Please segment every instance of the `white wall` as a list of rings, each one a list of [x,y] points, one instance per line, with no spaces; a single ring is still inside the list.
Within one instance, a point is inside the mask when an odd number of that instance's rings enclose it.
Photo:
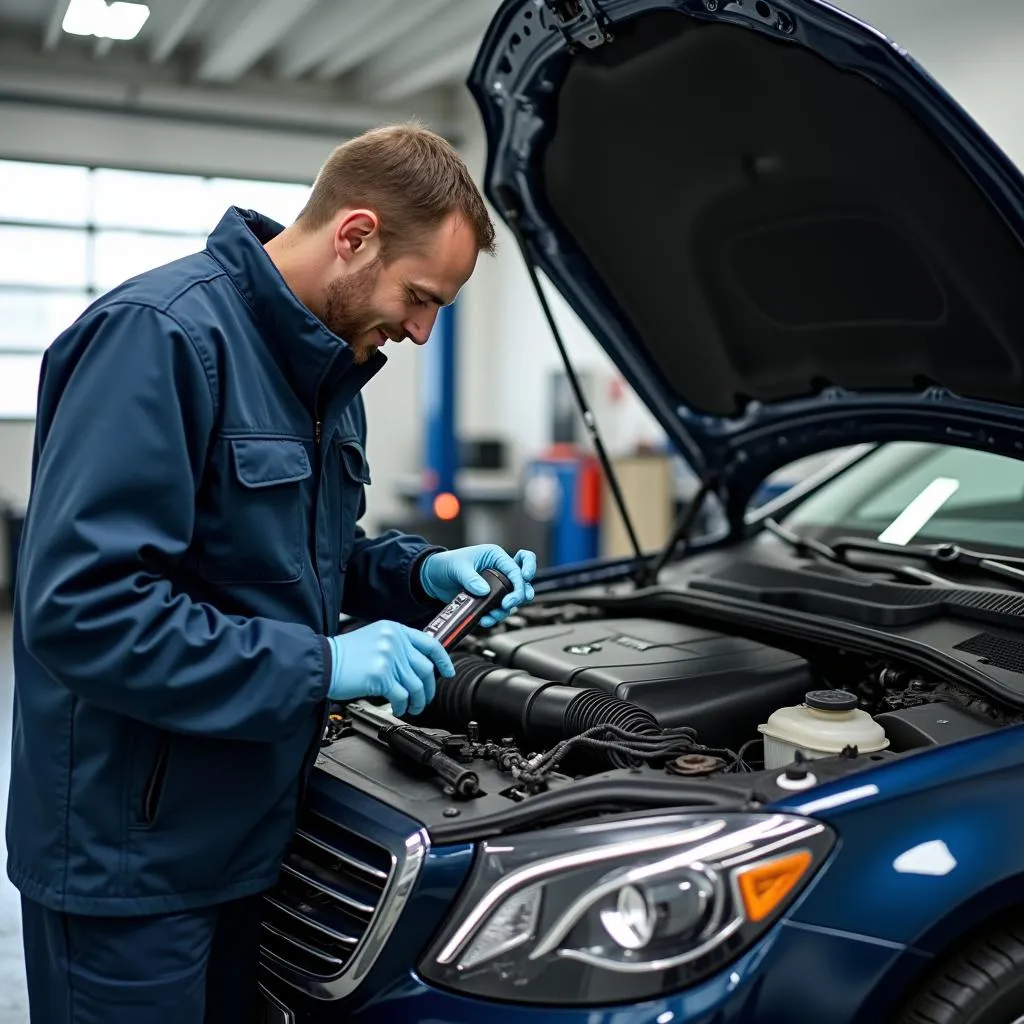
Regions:
[[[461,433],[501,435],[509,442],[517,463],[534,454],[549,441],[550,402],[549,375],[563,365],[512,234],[492,211],[498,234],[498,252],[494,258],[481,257],[476,272],[460,296],[458,412]],[[550,285],[545,282],[545,292],[573,363],[582,376],[588,378],[587,395],[595,409],[606,446],[612,451],[642,441],[654,441],[662,436],[660,428],[630,390],[620,398],[609,397],[607,383],[619,374],[580,320]],[[473,174],[482,179],[486,154],[483,128],[467,93],[460,107],[460,119],[464,126],[463,152]]]

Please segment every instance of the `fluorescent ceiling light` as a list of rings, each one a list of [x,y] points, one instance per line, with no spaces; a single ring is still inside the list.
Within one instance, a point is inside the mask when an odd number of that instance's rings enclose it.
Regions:
[[[106,0],[71,0],[62,23],[62,30],[70,34],[120,40],[129,40],[135,38],[150,15],[150,8],[144,3],[125,2],[120,0],[107,4]]]

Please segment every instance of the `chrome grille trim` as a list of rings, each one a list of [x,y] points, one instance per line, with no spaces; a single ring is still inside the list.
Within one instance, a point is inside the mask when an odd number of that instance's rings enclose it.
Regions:
[[[281,867],[282,872],[322,893],[348,910],[353,913],[368,918],[373,914],[375,907],[361,902],[341,891],[330,888],[328,884],[319,880],[309,873],[300,870],[285,862]]]
[[[284,943],[300,951],[312,959],[322,961],[329,966],[323,977],[330,977],[332,973],[337,974],[344,969],[345,961],[331,956],[316,948],[264,921],[261,927],[267,932]],[[267,955],[276,961],[291,968],[296,967],[278,954],[271,951],[266,951]]]
[[[430,848],[425,829],[404,836],[365,817],[356,830],[318,815],[305,815],[282,869],[280,884],[266,897],[268,919],[263,926],[261,958],[264,969],[288,985],[320,1000],[338,1000],[352,993],[370,971],[404,909]],[[385,872],[371,862],[378,851],[381,864],[390,859],[391,871]],[[363,901],[376,896],[373,906]]]
[[[342,862],[353,869],[379,882],[382,886],[387,882],[388,874],[356,858],[347,852],[339,850],[307,831],[300,828],[296,833],[296,838],[306,842]]]
[[[350,948],[354,949],[358,942],[358,937],[346,934],[329,927],[318,920],[286,905],[273,895],[265,897],[269,904],[277,910],[289,917],[300,922],[324,935],[331,940]]]

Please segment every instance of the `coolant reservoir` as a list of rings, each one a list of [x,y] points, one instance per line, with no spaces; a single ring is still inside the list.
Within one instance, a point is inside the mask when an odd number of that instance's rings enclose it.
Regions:
[[[872,753],[886,748],[889,744],[884,729],[869,714],[857,708],[857,699],[853,694],[840,690],[808,691],[803,705],[780,708],[770,716],[767,723],[758,727],[764,738],[765,769],[773,769],[792,764],[798,751],[809,759],[836,755],[849,746],[855,746],[860,753]]]

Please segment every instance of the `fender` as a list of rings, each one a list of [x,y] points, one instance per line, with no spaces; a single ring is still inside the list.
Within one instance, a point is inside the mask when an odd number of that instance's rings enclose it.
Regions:
[[[1016,726],[957,744],[921,752],[822,787],[778,801],[771,808],[814,816],[835,828],[841,839],[830,863],[794,906],[790,920],[893,942],[934,955],[986,919],[1024,899],[1024,815],[1014,813],[1024,781],[1024,766],[1021,762],[1024,727]]]

